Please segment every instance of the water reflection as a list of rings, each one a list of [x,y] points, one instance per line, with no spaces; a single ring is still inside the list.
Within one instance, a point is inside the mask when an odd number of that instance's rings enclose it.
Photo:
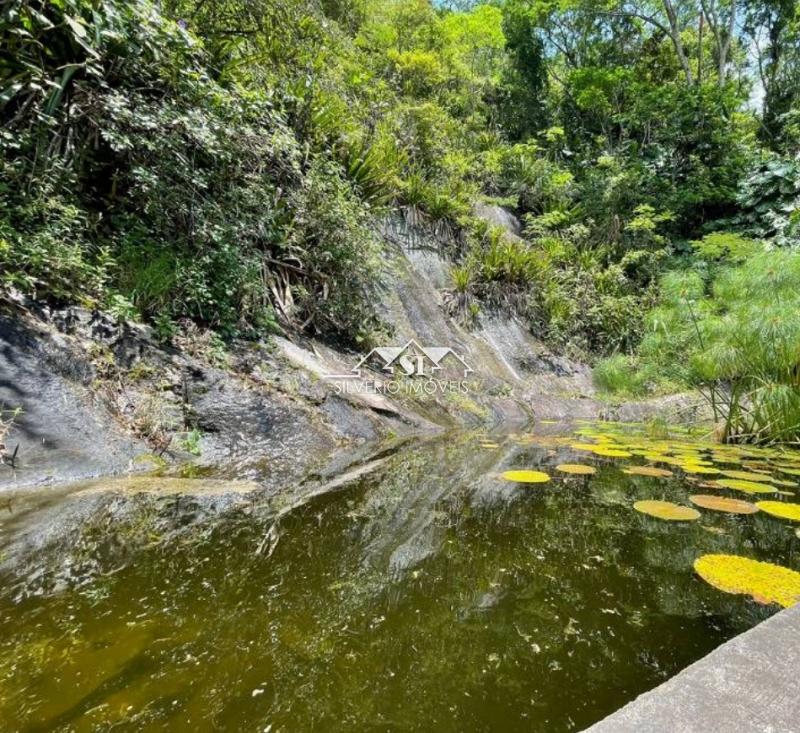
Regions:
[[[305,502],[250,495],[213,506],[185,496],[96,497],[88,519],[23,562],[7,565],[3,580],[0,679],[0,729],[26,730],[456,731],[578,731],[776,610],[707,587],[691,572],[694,558],[709,551],[742,554],[797,568],[797,538],[788,523],[766,516],[704,512],[699,522],[667,523],[632,511],[633,501],[656,498],[685,504],[697,488],[679,469],[671,479],[623,474],[630,462],[574,450],[567,440],[464,434],[415,441],[373,463],[370,469]],[[525,485],[502,480],[502,471],[525,468],[547,471],[549,483]],[[563,463],[592,464],[595,475],[568,475],[554,468]]]

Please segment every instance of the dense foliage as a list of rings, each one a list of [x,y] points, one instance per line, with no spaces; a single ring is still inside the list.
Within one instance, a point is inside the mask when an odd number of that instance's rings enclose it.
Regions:
[[[264,333],[279,325],[349,340],[369,339],[382,328],[375,314],[383,282],[381,225],[392,216],[430,235],[453,261],[452,311],[469,324],[487,307],[512,308],[552,345],[580,355],[613,355],[597,369],[602,384],[630,389],[632,355],[642,341],[640,365],[659,363],[659,379],[638,373],[639,387],[693,382],[680,353],[683,326],[676,314],[674,341],[661,344],[676,360],[655,359],[643,313],[656,306],[651,322],[672,308],[672,270],[699,272],[709,301],[719,298],[721,267],[691,243],[743,237],[763,247],[792,250],[800,244],[800,16],[793,0],[585,0],[434,3],[429,0],[85,0],[8,0],[0,16],[0,288],[58,302],[78,302],[153,321],[166,335],[186,318],[227,335]],[[522,237],[512,237],[475,216],[477,202],[505,205],[524,222]],[[729,303],[715,309],[736,314]]]

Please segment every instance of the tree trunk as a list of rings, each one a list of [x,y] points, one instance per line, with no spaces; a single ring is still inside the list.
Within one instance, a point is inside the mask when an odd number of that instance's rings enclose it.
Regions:
[[[675,8],[670,0],[662,0],[665,11],[669,22],[670,36],[680,63],[684,71],[688,83],[693,84],[693,77],[689,62],[681,38],[677,15]]]
[[[704,25],[704,14],[702,10],[699,14],[698,45],[698,55],[697,53],[698,65],[697,76],[698,84],[702,84],[703,64],[703,47]]]

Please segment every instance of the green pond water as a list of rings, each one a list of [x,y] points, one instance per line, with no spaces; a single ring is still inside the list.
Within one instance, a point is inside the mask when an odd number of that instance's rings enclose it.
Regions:
[[[18,525],[1,525],[4,569],[0,586],[0,731],[580,731],[779,609],[711,588],[692,571],[693,560],[706,553],[732,553],[800,570],[800,542],[791,523],[765,514],[737,515],[702,510],[697,522],[667,522],[636,512],[631,505],[639,499],[664,499],[689,506],[688,495],[700,492],[749,500],[763,499],[727,489],[697,488],[709,476],[692,476],[672,463],[673,478],[624,475],[630,465],[663,465],[643,456],[607,457],[571,447],[568,441],[596,441],[596,434],[562,440],[545,435],[565,432],[561,426],[538,426],[537,436],[464,434],[411,441],[382,456],[372,471],[289,510],[276,497],[195,498],[171,496],[94,497],[91,511],[65,496],[51,512],[74,519],[19,559]],[[762,468],[789,459],[776,455],[711,455],[706,445],[688,448],[682,435],[681,459],[739,471],[748,459]],[[509,469],[538,469],[553,477],[545,484],[521,484],[501,478]],[[594,476],[569,476],[554,468],[564,462],[594,465]],[[668,445],[636,443],[639,453],[670,453]],[[617,433],[641,434],[637,428],[614,427]],[[788,494],[765,498],[794,501]]]

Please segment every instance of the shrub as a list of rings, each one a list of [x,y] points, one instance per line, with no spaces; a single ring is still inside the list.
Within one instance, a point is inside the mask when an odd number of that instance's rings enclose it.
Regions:
[[[500,186],[503,193],[517,195],[519,208],[538,213],[544,213],[552,209],[566,208],[571,201],[573,176],[571,172],[558,166],[541,155],[538,147],[533,143],[526,143],[512,146],[504,151],[501,160]]]
[[[356,341],[363,341],[380,328],[376,307],[381,287],[381,243],[376,226],[349,184],[339,166],[321,158],[312,165],[302,187],[295,192],[292,201],[293,215],[287,243],[278,249],[280,260],[288,264],[294,261],[303,263],[299,286],[294,301],[301,319],[309,323],[313,322],[318,332],[325,334],[348,334]]]
[[[742,182],[738,196],[738,201],[741,211],[731,222],[734,226],[742,227],[752,236],[760,238],[773,237],[776,244],[780,246],[800,246],[800,158],[769,155],[753,164]]]
[[[35,298],[50,297],[58,302],[79,302],[89,306],[95,305],[103,297],[103,287],[109,276],[111,261],[107,251],[92,241],[92,232],[87,212],[58,196],[43,194],[43,198],[14,204],[10,196],[0,194],[0,206],[3,210],[0,220],[0,286],[14,287]]]
[[[314,155],[301,147],[286,111],[280,111],[269,94],[247,90],[235,82],[222,82],[195,36],[159,14],[144,0],[134,2],[73,0],[46,4],[43,15],[30,0],[15,0],[18,12],[3,17],[0,34],[19,43],[15,57],[17,82],[0,101],[0,112],[7,127],[0,138],[3,166],[0,170],[0,262],[3,281],[39,297],[104,305],[130,316],[132,309],[152,320],[189,318],[228,335],[272,328],[276,313],[286,324],[344,338],[362,337],[375,324],[373,291],[377,283],[376,243],[368,200],[379,201],[390,179],[375,174],[392,153],[383,141],[352,160],[338,142]]]
[[[632,358],[622,354],[616,354],[603,360],[596,365],[593,371],[594,382],[601,391],[623,395],[638,395],[644,392],[644,384],[643,375]]]

